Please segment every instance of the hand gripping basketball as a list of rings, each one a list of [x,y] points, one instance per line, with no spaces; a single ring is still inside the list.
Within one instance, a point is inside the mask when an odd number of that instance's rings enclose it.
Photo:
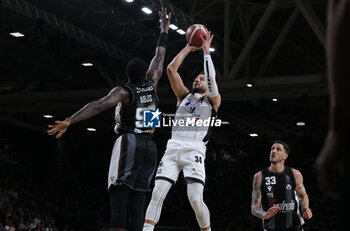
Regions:
[[[202,47],[203,43],[203,39],[206,39],[207,33],[208,35],[208,30],[204,25],[200,24],[193,24],[187,29],[186,34],[186,39],[187,43],[193,46],[200,47]]]

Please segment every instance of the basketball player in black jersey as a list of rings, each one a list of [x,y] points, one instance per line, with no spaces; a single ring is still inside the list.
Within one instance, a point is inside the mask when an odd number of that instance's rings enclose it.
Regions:
[[[302,174],[297,170],[284,165],[289,153],[289,147],[284,141],[274,141],[271,148],[270,155],[270,167],[264,169],[255,174],[253,182],[251,209],[252,214],[257,217],[263,219],[263,226],[264,230],[277,230],[275,231],[290,230],[301,231],[304,223],[303,218],[309,219],[313,216],[311,210],[309,207],[309,199],[304,186]]]
[[[144,217],[144,212],[145,192],[150,191],[149,185],[154,173],[156,167],[157,155],[156,144],[151,140],[154,128],[147,128],[143,127],[143,112],[147,110],[156,110],[158,106],[158,97],[156,93],[157,84],[162,75],[164,59],[168,40],[168,32],[170,23],[171,13],[167,14],[166,8],[159,12],[161,21],[160,25],[161,33],[158,42],[154,58],[152,60],[148,69],[144,61],[140,59],[134,59],[128,63],[126,70],[128,81],[124,86],[118,86],[112,89],[107,96],[89,103],[73,115],[62,121],[56,121],[54,125],[49,125],[48,135],[52,135],[57,134],[55,138],[60,138],[66,131],[69,125],[85,120],[110,108],[116,106],[116,115],[117,125],[115,131],[119,136],[116,141],[114,146],[110,164],[108,183],[110,198],[111,212],[110,231],[123,231],[127,229],[130,231],[138,231],[142,230]],[[130,211],[129,225],[127,219],[128,211]]]
[[[350,129],[350,93],[349,89],[350,83],[350,70],[349,66],[350,54],[350,0],[329,0],[328,18],[327,39],[327,62],[330,106],[329,119],[329,127],[327,137],[323,148],[317,160],[318,183],[323,192],[335,199],[339,202],[337,230],[349,230],[349,210],[350,204],[349,199],[350,191],[350,187],[347,181],[350,175],[350,157],[349,159],[350,145],[348,133]]]

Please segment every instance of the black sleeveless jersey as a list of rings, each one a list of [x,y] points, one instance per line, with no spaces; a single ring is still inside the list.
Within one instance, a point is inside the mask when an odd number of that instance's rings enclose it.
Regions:
[[[299,210],[299,201],[297,195],[295,191],[296,185],[294,174],[292,168],[286,166],[281,173],[273,173],[267,168],[261,171],[262,173],[261,191],[262,195],[262,206],[264,211],[266,211],[271,207],[275,206],[280,208],[280,211],[274,216],[269,219],[263,221],[263,225],[265,230],[284,230],[299,226],[303,224],[304,222]]]
[[[140,83],[127,83],[123,86],[128,89],[131,97],[130,101],[131,103],[127,105],[124,105],[120,103],[116,106],[115,115],[116,122],[115,131],[117,134],[130,133],[150,135],[154,134],[154,128],[144,127],[144,112],[156,110],[158,107],[159,100],[152,83],[150,80],[146,80]]]

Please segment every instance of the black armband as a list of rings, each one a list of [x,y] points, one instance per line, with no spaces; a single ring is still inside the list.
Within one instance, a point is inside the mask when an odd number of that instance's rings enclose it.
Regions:
[[[157,46],[161,46],[165,48],[167,48],[169,38],[168,33],[162,32],[160,35],[157,45]]]

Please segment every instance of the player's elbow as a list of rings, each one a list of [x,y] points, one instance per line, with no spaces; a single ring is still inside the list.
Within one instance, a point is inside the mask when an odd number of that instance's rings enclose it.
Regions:
[[[256,213],[255,212],[256,206],[252,205],[251,208],[251,214],[255,216]]]
[[[168,76],[170,76],[174,75],[177,71],[173,65],[171,64],[170,63],[167,67],[167,72]]]

